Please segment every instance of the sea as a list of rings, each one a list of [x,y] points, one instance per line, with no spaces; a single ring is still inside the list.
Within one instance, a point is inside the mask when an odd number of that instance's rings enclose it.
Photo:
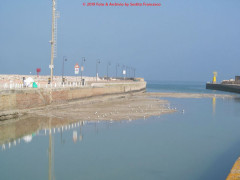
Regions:
[[[45,129],[41,122],[33,118],[31,123],[25,122],[26,127],[24,131],[18,132],[19,126],[10,126],[15,121],[0,125],[0,179],[5,180],[43,180],[47,179],[56,180],[225,180],[234,163],[240,155],[240,96],[233,98],[162,98],[169,101],[171,108],[176,108],[178,112],[138,120],[106,121],[97,122],[93,121],[82,121],[66,124],[61,127],[54,127]],[[211,90],[205,90],[205,82],[165,82],[149,81],[147,87],[147,92],[174,92],[195,93],[232,94],[224,92]],[[12,131],[16,134],[7,134]],[[37,125],[31,124],[36,121]],[[51,119],[46,119],[46,121],[51,121]]]

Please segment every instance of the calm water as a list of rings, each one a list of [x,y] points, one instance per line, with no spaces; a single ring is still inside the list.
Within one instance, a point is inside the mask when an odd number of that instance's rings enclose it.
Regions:
[[[158,117],[152,117],[146,120],[142,119],[135,121],[101,122],[83,122],[81,121],[57,128],[52,128],[50,133],[49,129],[45,127],[43,121],[33,119],[30,121],[36,121],[37,125],[33,124],[29,125],[30,133],[25,130],[18,132],[20,127],[19,122],[14,122],[0,126],[0,140],[4,143],[0,152],[0,179],[6,180],[10,179],[35,180],[51,179],[62,180],[70,179],[71,180],[121,180],[125,179],[134,180],[157,180],[161,179],[166,180],[218,180],[225,179],[235,161],[240,155],[240,106],[239,99],[212,99],[208,98],[200,99],[182,99],[166,98],[171,102],[171,106],[177,108],[179,112]],[[194,84],[189,84],[189,88],[184,86],[183,92],[206,92],[203,82]],[[162,91],[161,86],[164,86],[166,92],[169,85],[169,91],[173,91],[172,85],[162,84],[156,83],[148,86],[148,91]],[[45,119],[44,122],[47,124],[53,121],[53,119]],[[9,131],[16,134],[7,134]],[[181,89],[177,84],[176,87]]]

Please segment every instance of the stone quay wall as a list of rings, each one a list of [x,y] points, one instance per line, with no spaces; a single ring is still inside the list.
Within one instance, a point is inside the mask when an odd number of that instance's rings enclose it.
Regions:
[[[29,89],[29,88],[17,90],[0,90],[0,113],[5,114],[3,113],[7,111],[27,109],[41,107],[54,103],[58,103],[85,98],[96,96],[126,93],[144,90],[146,89],[146,81],[128,81],[124,82],[113,83],[109,82],[103,83],[93,83],[89,86],[83,87],[75,87],[53,88],[33,88]]]

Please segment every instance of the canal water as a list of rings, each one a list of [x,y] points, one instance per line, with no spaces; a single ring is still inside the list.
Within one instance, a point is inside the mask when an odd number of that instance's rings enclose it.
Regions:
[[[232,99],[215,98],[189,99],[166,98],[170,103],[172,108],[177,108],[178,112],[157,117],[153,117],[146,119],[140,119],[135,121],[97,122],[78,121],[49,128],[46,124],[52,124],[53,119],[38,120],[33,118],[24,122],[28,126],[24,130],[20,130],[21,126],[19,121],[4,124],[0,126],[0,140],[1,144],[0,155],[0,179],[9,180],[15,179],[22,180],[44,180],[42,179],[71,180],[121,180],[125,179],[134,180],[222,180],[226,178],[231,168],[235,161],[240,155],[240,102],[238,98]],[[204,83],[187,84],[181,83],[175,86],[171,84],[161,83],[148,84],[148,91],[162,91],[199,92],[216,93],[216,92],[205,90]]]

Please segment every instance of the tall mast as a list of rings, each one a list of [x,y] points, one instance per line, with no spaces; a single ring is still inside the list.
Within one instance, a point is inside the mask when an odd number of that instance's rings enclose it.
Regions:
[[[55,56],[56,58],[57,42],[57,18],[59,18],[59,14],[56,10],[56,0],[52,0],[52,38],[50,42],[51,44],[51,65],[50,63],[49,67],[51,71],[51,84],[53,81],[53,75],[54,61]]]

